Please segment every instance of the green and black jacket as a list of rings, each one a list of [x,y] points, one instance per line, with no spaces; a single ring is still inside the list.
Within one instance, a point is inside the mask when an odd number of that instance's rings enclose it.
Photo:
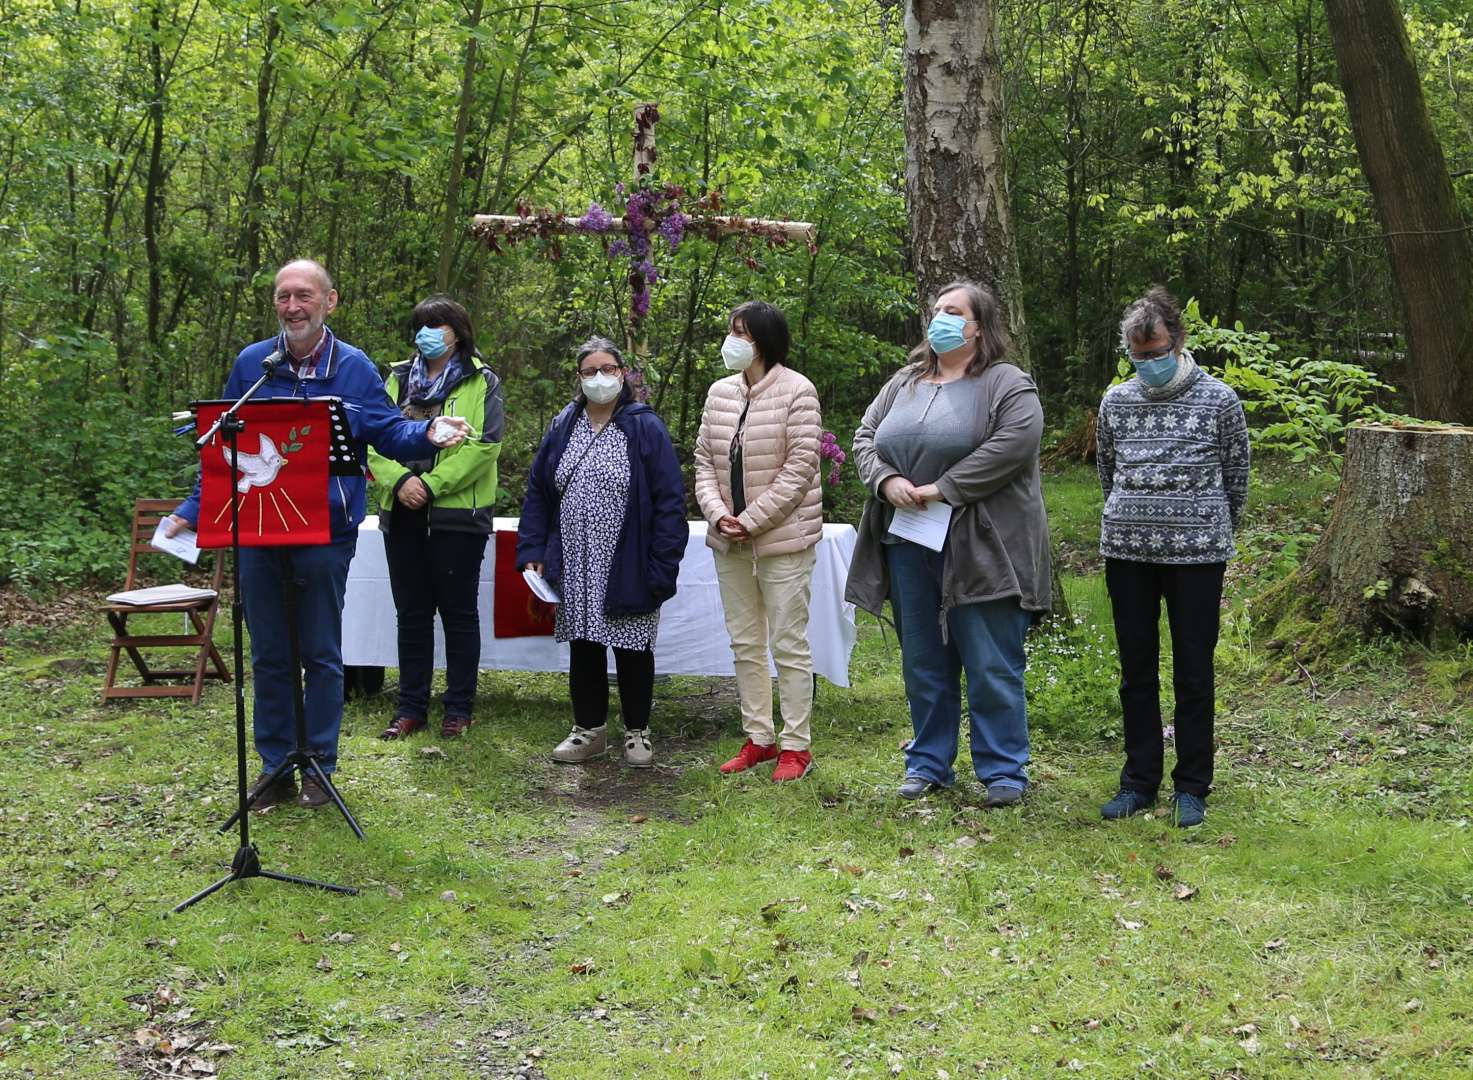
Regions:
[[[465,357],[466,374],[447,390],[444,400],[434,407],[416,406],[408,402],[406,388],[411,360],[392,367],[384,387],[406,416],[424,419],[436,416],[459,417],[469,421],[474,433],[456,447],[439,450],[429,459],[403,464],[369,450],[369,462],[373,478],[370,505],[378,514],[380,530],[389,531],[398,488],[409,476],[418,476],[430,489],[429,524],[432,529],[491,534],[498,481],[498,462],[504,430],[504,406],[499,377],[477,356]]]

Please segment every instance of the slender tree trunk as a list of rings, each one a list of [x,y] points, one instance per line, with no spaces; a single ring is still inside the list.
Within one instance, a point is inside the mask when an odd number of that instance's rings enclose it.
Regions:
[[[1064,140],[1066,205],[1066,285],[1069,309],[1069,346],[1071,350],[1082,353],[1080,317],[1082,282],[1080,242],[1080,219],[1082,215],[1086,185],[1087,148],[1084,128],[1087,76],[1085,65],[1093,28],[1093,3],[1086,0],[1083,6],[1083,24],[1078,33],[1078,42],[1070,73],[1065,136]]]
[[[453,145],[446,190],[445,210],[442,225],[439,260],[436,277],[436,289],[441,292],[448,290],[453,257],[456,248],[455,239],[457,227],[465,228],[460,219],[459,190],[461,186],[465,143],[474,99],[474,82],[477,59],[478,40],[475,33],[481,19],[483,0],[475,0],[467,25],[469,32],[463,62],[463,77]]]
[[[937,289],[953,278],[968,277],[988,285],[997,296],[1014,342],[1016,362],[1029,367],[1029,346],[1009,199],[1000,48],[992,0],[908,0],[906,11],[905,77],[906,191],[915,269],[922,311],[928,309]]]
[[[1388,241],[1391,266],[1402,305],[1410,363],[1408,380],[1415,412],[1426,418],[1446,421],[1473,420],[1473,237],[1459,210],[1443,150],[1433,129],[1400,8],[1395,0],[1324,0],[1360,161]]]
[[[148,109],[152,131],[143,213],[143,227],[148,270],[146,321],[146,342],[150,357],[157,363],[162,302],[162,263],[159,242],[159,229],[164,207],[164,183],[163,152],[165,109],[165,85],[161,44],[160,0],[152,0],[149,15],[149,60],[152,79],[152,94]]]
[[[274,49],[281,27],[276,10],[272,9],[267,16],[266,35],[256,88],[257,103],[251,165],[244,203],[243,236],[246,258],[245,287],[254,292],[254,280],[262,265],[261,246],[263,197],[260,173],[266,163],[270,108],[274,87]],[[241,284],[236,283],[226,337],[228,343],[232,338]],[[264,310],[258,301],[254,306],[259,317]],[[227,371],[230,360],[228,356],[223,359]]]
[[[528,60],[536,40],[542,9],[540,0],[534,7],[531,20],[512,82],[504,142],[495,185],[491,199],[492,212],[500,212],[501,203],[506,187],[506,178],[514,144],[515,128],[520,102],[521,88],[528,64]]]

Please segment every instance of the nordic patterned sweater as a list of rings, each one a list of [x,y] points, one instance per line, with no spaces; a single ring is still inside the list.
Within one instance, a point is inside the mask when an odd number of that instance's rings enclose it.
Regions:
[[[1196,366],[1185,354],[1191,369],[1177,386],[1170,384],[1163,390],[1150,388],[1138,376],[1105,391],[1097,419],[1097,461],[1104,497],[1100,549],[1106,558],[1165,564],[1202,564],[1224,562],[1235,554],[1233,535],[1241,520],[1248,489],[1250,450],[1244,410],[1233,389]]]

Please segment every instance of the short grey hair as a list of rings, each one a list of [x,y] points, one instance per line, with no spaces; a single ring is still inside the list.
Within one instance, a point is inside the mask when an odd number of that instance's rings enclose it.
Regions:
[[[1154,286],[1142,297],[1133,302],[1126,308],[1120,324],[1120,341],[1123,351],[1130,352],[1133,342],[1150,339],[1155,336],[1159,329],[1165,329],[1174,346],[1179,345],[1185,336],[1181,308],[1175,297],[1163,286]]]
[[[579,346],[576,356],[575,365],[580,368],[583,360],[588,356],[596,352],[603,352],[612,355],[620,367],[626,366],[622,352],[610,339],[597,335],[590,337]]]
[[[300,268],[307,269],[316,276],[324,294],[335,290],[335,285],[331,276],[322,264],[312,259],[304,258],[290,260],[277,270],[276,278],[278,279],[282,273],[291,268]]]

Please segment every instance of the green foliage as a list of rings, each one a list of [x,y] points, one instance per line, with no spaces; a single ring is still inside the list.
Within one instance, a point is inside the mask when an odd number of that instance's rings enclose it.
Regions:
[[[39,484],[79,508],[45,504],[56,533],[33,536],[13,513],[0,522],[0,577],[65,582],[111,561],[101,537],[121,531],[127,503],[70,458],[77,443],[99,447],[114,425],[148,428],[122,435],[124,494],[183,492],[189,450],[166,437],[168,412],[216,393],[238,348],[275,329],[266,295],[274,266],[299,254],[325,260],[343,297],[333,328],[385,365],[408,355],[407,312],[435,286],[441,257],[508,392],[507,510],[516,504],[529,444],[568,395],[570,347],[593,331],[616,334],[628,312],[623,275],[591,237],[564,237],[556,260],[536,243],[488,256],[461,227],[472,212],[509,213],[520,203],[579,212],[629,178],[631,110],[640,101],[660,102],[658,178],[702,194],[719,188],[734,213],[814,221],[819,249],[691,240],[663,263],[641,352],[661,412],[687,457],[730,307],[755,296],[781,304],[793,324],[793,363],[818,385],[826,416],[847,449],[852,423],[921,333],[907,254],[900,7],[871,0],[732,0],[676,6],[637,0],[482,6],[479,22],[452,0],[383,7],[356,0],[258,5],[11,2],[0,24],[0,446],[31,456],[36,415],[63,404],[76,423],[103,426],[35,453],[64,472]],[[1220,315],[1217,337],[1259,409],[1260,442],[1321,463],[1353,415],[1397,407],[1399,312],[1352,142],[1319,4],[1221,6],[1208,0],[1008,0],[999,7],[1009,127],[1009,177],[1036,375],[1050,416],[1096,400],[1116,369],[1115,327],[1122,304],[1158,280]],[[1473,38],[1460,7],[1428,0],[1407,11],[1430,110],[1467,202]],[[478,48],[449,243],[441,250],[466,48]],[[0,483],[0,507],[33,514],[41,506],[31,469],[11,469]],[[831,513],[853,517],[862,494],[847,485],[826,495]],[[68,345],[62,353],[35,343],[99,340],[109,353]],[[155,95],[151,55],[157,38],[162,95]],[[1241,322],[1266,338],[1227,340]]]
[[[24,419],[0,424],[0,459],[16,464],[9,483],[0,484],[0,584],[13,583],[30,592],[49,592],[87,580],[120,580],[129,554],[127,530],[135,498],[164,496],[193,482],[188,446],[171,435],[166,416],[141,423],[136,404],[119,391],[110,377],[116,354],[106,337],[78,330],[35,341],[24,356],[16,382],[28,401]]]
[[[1255,449],[1282,452],[1296,463],[1307,463],[1312,471],[1324,468],[1338,471],[1346,426],[1358,421],[1383,422],[1398,418],[1377,404],[1378,395],[1392,394],[1393,388],[1368,369],[1352,363],[1303,357],[1280,358],[1281,349],[1265,332],[1248,332],[1240,321],[1230,328],[1221,326],[1216,318],[1204,319],[1195,298],[1185,308],[1189,347],[1197,357],[1220,367],[1222,376],[1242,397]]]
[[[1076,615],[1068,625],[1056,619],[1045,623],[1028,637],[1028,710],[1031,729],[1074,742],[1115,737],[1119,734],[1118,708],[1119,670],[1113,635],[1091,620]]]

